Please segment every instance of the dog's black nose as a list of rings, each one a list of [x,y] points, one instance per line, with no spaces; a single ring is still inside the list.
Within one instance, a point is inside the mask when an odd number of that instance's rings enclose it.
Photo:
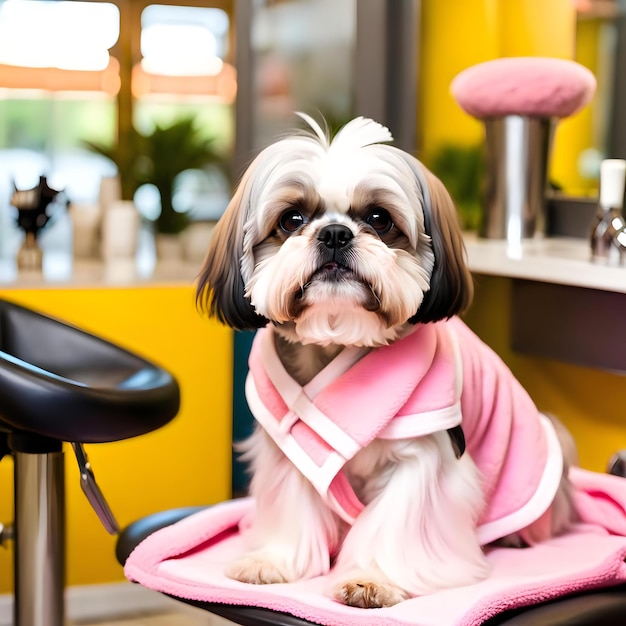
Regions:
[[[317,238],[324,246],[330,249],[340,249],[345,247],[354,237],[353,233],[347,226],[340,224],[330,224],[323,227],[319,232]]]

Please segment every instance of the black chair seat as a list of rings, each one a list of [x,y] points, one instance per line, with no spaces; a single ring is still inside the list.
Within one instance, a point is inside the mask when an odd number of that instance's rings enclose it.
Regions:
[[[61,441],[88,443],[110,442],[137,436],[159,428],[170,421],[178,412],[180,401],[178,383],[168,372],[154,364],[104,340],[67,324],[4,300],[0,300],[0,429],[26,432]]]
[[[623,626],[626,622],[626,585],[613,588],[589,591],[572,597],[566,597],[522,609],[506,611],[485,622],[482,626]],[[226,605],[192,600],[176,597],[179,601],[206,610],[243,626],[316,626],[311,622],[291,615],[253,606]],[[124,565],[129,555],[136,546],[154,532],[179,521],[207,507],[187,507],[155,513],[137,521],[124,528],[118,537],[116,548],[116,556],[120,564]]]

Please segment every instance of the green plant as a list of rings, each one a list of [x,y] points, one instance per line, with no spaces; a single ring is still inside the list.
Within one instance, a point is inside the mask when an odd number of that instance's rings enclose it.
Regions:
[[[445,144],[440,147],[431,160],[430,165],[431,170],[437,175],[446,187],[457,206],[462,227],[468,230],[474,230],[478,228],[482,217],[481,195],[484,170],[484,160],[482,146],[462,146],[454,144]]]
[[[106,144],[88,141],[83,142],[87,148],[111,160],[117,167],[120,180],[122,200],[133,200],[137,188],[145,182],[147,165],[145,156],[146,152],[145,137],[133,128],[119,141],[112,146]]]
[[[175,178],[183,171],[212,165],[216,165],[226,173],[224,157],[214,148],[214,139],[204,137],[196,126],[194,117],[186,116],[166,126],[156,124],[151,133],[143,134],[133,128],[129,133],[113,146],[87,141],[83,142],[88,148],[110,159],[117,167],[120,179],[122,199],[132,200],[138,187],[147,183],[153,184],[158,190],[161,201],[161,211],[154,224],[157,233],[174,234],[182,232],[189,224],[190,218],[188,214],[176,211],[173,206],[173,195]]]
[[[146,161],[145,182],[152,183],[158,189],[161,200],[161,212],[155,221],[155,229],[157,233],[177,234],[186,228],[190,219],[188,214],[176,211],[172,205],[175,177],[185,170],[201,168],[212,164],[224,169],[224,159],[214,147],[214,139],[204,137],[196,126],[194,118],[190,116],[179,119],[168,126],[156,125],[151,134],[143,135]]]

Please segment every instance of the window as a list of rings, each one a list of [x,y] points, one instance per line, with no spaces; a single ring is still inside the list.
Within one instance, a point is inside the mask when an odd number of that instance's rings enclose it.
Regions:
[[[142,132],[149,132],[157,124],[167,124],[192,113],[208,136],[215,136],[215,144],[227,155],[233,142],[234,126],[232,104],[236,95],[236,73],[230,62],[232,30],[228,13],[221,8],[206,8],[206,2],[188,1],[199,6],[183,6],[175,0],[169,4],[152,4],[147,0],[124,2],[57,0],[0,0],[0,257],[11,255],[15,229],[10,201],[14,182],[20,188],[32,187],[43,174],[56,189],[64,189],[69,200],[79,202],[96,202],[101,177],[115,174],[115,168],[108,160],[84,148],[84,141],[114,144],[121,129],[132,123]],[[221,210],[229,185],[211,173],[205,180],[198,172],[180,178],[180,206],[200,206],[199,217],[211,217]],[[55,225],[42,234],[47,238],[64,225]],[[230,8],[230,1],[215,0],[221,7]],[[220,193],[206,193],[209,184],[213,190],[217,183]]]
[[[108,52],[118,41],[120,15],[117,7],[110,3],[26,0],[3,0],[0,6],[0,254],[12,254],[15,226],[9,200],[15,183],[20,189],[35,186],[41,175],[47,175],[53,187],[65,189],[69,197],[79,201],[92,198],[103,174],[110,174],[110,164],[81,148],[82,139],[110,141],[115,134],[115,98],[120,88],[119,63]]]
[[[40,0],[0,0],[0,90],[29,90],[49,92],[69,92],[78,91],[102,93],[114,97],[120,88],[119,63],[108,52],[119,39],[119,10],[114,4],[73,1],[52,2]]]
[[[230,19],[222,9],[153,4],[146,7],[141,14],[140,60],[133,66],[132,91],[136,101],[134,108],[134,124],[140,132],[150,133],[156,124],[166,126],[183,117],[192,116],[208,138],[212,137],[217,150],[225,155],[230,152],[234,138],[234,113],[232,105],[236,95],[236,75],[234,67],[228,63]],[[217,219],[224,210],[230,189],[222,173],[216,170],[200,171],[186,171],[177,178],[174,197],[174,206],[190,213],[194,219]],[[149,218],[160,210],[154,204],[157,196],[143,191],[137,199],[141,211]]]

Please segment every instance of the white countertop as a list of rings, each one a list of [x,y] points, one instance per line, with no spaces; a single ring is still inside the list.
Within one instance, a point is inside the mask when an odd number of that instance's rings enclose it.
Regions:
[[[49,288],[60,288],[135,287],[164,284],[188,284],[192,286],[200,266],[182,261],[162,261],[150,263],[135,259],[117,259],[105,262],[98,260],[72,260],[70,256],[59,255],[45,255],[43,272],[17,270],[14,262],[0,261],[0,289]]]
[[[14,256],[0,256],[0,289],[37,288],[65,288],[130,287],[163,284],[193,284],[201,266],[201,261],[193,262],[182,260],[157,260],[152,236],[140,237],[140,243],[136,255],[130,258],[118,258],[106,261],[97,258],[75,259],[67,246],[61,247],[50,246],[44,250],[42,271],[30,271],[18,270]]]
[[[590,259],[589,243],[585,240],[569,238],[537,238],[525,240],[520,249],[514,249],[503,240],[483,239],[470,232],[464,236],[470,270],[475,273],[532,280],[543,282],[576,286],[626,294],[626,267],[611,267],[594,263]],[[0,257],[0,288],[140,286],[168,283],[193,284],[201,266],[201,261],[157,261],[153,242],[150,236],[141,239],[136,257],[105,262],[95,259],[73,259],[71,252],[66,249],[49,249],[44,252],[43,273],[18,272],[14,258]]]
[[[472,272],[498,276],[518,278],[622,293],[626,293],[626,267],[611,267],[592,262],[590,258],[590,248],[587,240],[568,238],[537,238],[525,240],[520,248],[509,246],[506,241],[478,238],[475,234],[467,233],[465,239],[469,265]]]

